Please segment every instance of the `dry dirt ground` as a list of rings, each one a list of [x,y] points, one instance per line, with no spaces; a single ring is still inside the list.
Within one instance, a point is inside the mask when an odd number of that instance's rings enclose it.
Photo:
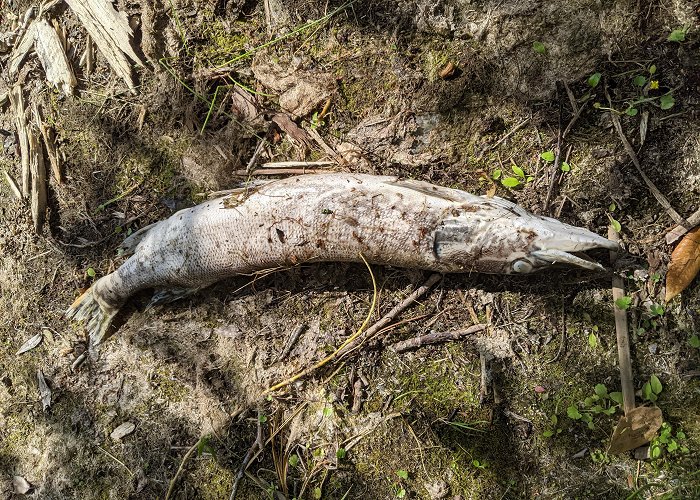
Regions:
[[[84,28],[63,2],[48,13],[64,27],[79,86],[71,97],[49,87],[33,55],[12,79],[5,70],[11,44],[3,47],[2,93],[21,79],[27,101],[41,103],[56,135],[66,181],[49,180],[47,223],[36,235],[27,204],[15,198],[4,179],[0,188],[0,498],[13,498],[20,490],[35,498],[163,498],[179,469],[170,498],[228,499],[245,457],[261,430],[264,443],[240,481],[236,498],[700,498],[700,386],[698,382],[700,307],[698,279],[674,301],[664,305],[664,278],[671,249],[663,239],[674,223],[653,197],[624,150],[607,108],[614,108],[651,181],[684,217],[700,208],[700,3],[688,0],[543,2],[534,0],[301,2],[225,0],[119,0],[116,8],[128,14],[145,67],[135,70],[137,89],[132,94],[98,53],[93,73],[77,63],[87,44]],[[626,253],[617,271],[625,276],[637,404],[652,404],[644,385],[655,375],[663,386],[655,401],[666,424],[646,461],[607,452],[620,406],[602,392],[620,391],[610,276],[558,271],[519,279],[494,276],[447,276],[373,341],[269,397],[261,396],[263,389],[308,367],[333,350],[365,320],[372,298],[372,280],[363,265],[304,265],[278,273],[223,282],[182,301],[145,311],[148,294],[133,299],[116,334],[75,371],[70,366],[87,347],[83,329],[62,315],[81,290],[119,265],[115,250],[126,234],[204,199],[201,195],[264,176],[246,175],[267,161],[330,160],[329,169],[399,175],[511,199],[530,209],[603,234],[614,218]],[[420,271],[373,267],[379,293],[376,321],[429,277]],[[487,335],[396,354],[390,345],[428,332],[463,329],[477,321],[489,323]],[[0,115],[3,143],[0,165],[17,179],[20,160],[13,118],[6,103]],[[7,34],[31,4],[18,0],[1,3],[0,32]],[[557,137],[572,120],[576,109],[582,110],[560,144],[569,171],[556,170],[544,153],[556,150]],[[42,372],[51,391],[50,407],[43,409],[36,372]],[[25,341],[42,332],[43,342],[25,354],[15,354]],[[481,395],[482,361],[494,378]],[[134,430],[121,438],[112,434],[123,423]]]

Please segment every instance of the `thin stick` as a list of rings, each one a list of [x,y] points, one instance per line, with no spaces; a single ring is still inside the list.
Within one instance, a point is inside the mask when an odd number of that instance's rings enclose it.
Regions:
[[[642,169],[638,158],[633,148],[627,139],[622,129],[619,117],[614,113],[610,113],[613,124],[619,136],[628,155],[632,161],[643,180],[658,202],[666,211],[669,216],[678,224],[686,228],[690,227],[690,224],[674,210],[667,198],[661,193],[646,175]]]
[[[444,332],[434,332],[415,338],[393,344],[391,349],[398,353],[404,352],[409,350],[418,348],[425,345],[429,345],[457,340],[485,330],[488,326],[485,324],[476,324],[464,330],[460,330]]]
[[[511,136],[524,127],[532,119],[529,117],[524,120],[518,124],[509,132],[494,144],[483,149],[481,154],[482,154],[488,151],[496,148]]]
[[[676,226],[672,230],[667,233],[665,238],[667,244],[671,245],[681,237],[686,234],[689,230],[700,224],[700,210],[698,210],[686,219],[690,227],[686,228],[681,225]]]
[[[201,440],[201,437],[187,452],[184,456],[177,470],[175,475],[171,481],[164,500],[169,500],[174,491],[174,488],[177,481],[184,469],[185,464],[191,456],[196,450]]]
[[[252,175],[297,175],[306,174],[327,173],[331,170],[321,169],[286,168],[282,169],[258,169],[251,172],[244,170],[237,170],[233,173],[238,176],[242,176],[246,177]]]
[[[626,311],[621,309],[617,305],[617,301],[625,295],[623,279],[615,273],[612,279],[612,292],[614,304],[614,316],[615,320],[620,373],[624,412],[627,414],[635,408],[635,399],[631,361],[627,318]],[[619,241],[619,237],[617,233],[611,225],[608,229],[608,239],[615,241]],[[617,252],[610,251],[610,257],[612,263],[617,259]]]
[[[363,339],[368,339],[372,336],[381,331],[401,313],[417,301],[422,296],[426,293],[437,283],[443,278],[441,274],[435,273],[430,276],[423,285],[418,288],[405,299],[382,318],[369,328],[367,330]],[[349,346],[343,355],[347,354],[361,345],[361,341],[355,345]]]
[[[290,336],[283,349],[281,353],[276,357],[275,362],[281,361],[287,358],[297,341],[300,335],[306,330],[307,326],[305,323],[300,323],[295,329]]]
[[[264,445],[262,435],[261,411],[258,409],[257,430],[256,439],[253,444],[249,449],[245,456],[242,464],[238,472],[230,495],[229,500],[234,500],[236,496],[238,487],[243,476],[244,475],[251,460],[255,454],[263,449]]]
[[[560,169],[561,159],[561,148],[563,135],[562,130],[562,123],[563,107],[561,98],[559,98],[558,132],[554,163],[552,167],[549,187],[547,193],[543,207],[543,212],[547,213],[549,210],[549,206]]]
[[[259,141],[257,146],[246,167],[244,175],[250,175],[254,165],[263,148],[264,144],[267,142],[265,136],[259,140]]]
[[[325,160],[323,161],[294,161],[272,162],[265,163],[260,166],[262,168],[277,168],[300,167],[327,166],[334,165],[337,163],[334,161]]]

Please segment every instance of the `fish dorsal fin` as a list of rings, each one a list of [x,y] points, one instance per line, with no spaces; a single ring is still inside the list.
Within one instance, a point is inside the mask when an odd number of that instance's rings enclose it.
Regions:
[[[424,181],[409,179],[396,179],[385,182],[388,184],[399,188],[408,189],[426,195],[457,203],[473,203],[483,201],[480,197],[471,194],[461,190],[437,186]]]

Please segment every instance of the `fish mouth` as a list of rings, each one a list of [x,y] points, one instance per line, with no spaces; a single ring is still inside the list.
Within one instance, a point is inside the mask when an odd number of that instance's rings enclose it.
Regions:
[[[582,252],[571,253],[561,250],[551,250],[541,250],[533,251],[530,255],[539,261],[551,265],[563,264],[562,265],[578,267],[593,271],[606,271],[606,267],[595,261],[589,256]]]

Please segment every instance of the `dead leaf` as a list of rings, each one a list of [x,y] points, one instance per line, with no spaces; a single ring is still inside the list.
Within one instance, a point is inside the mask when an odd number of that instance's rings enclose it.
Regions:
[[[43,410],[46,411],[51,405],[51,401],[52,393],[46,381],[42,371],[39,369],[37,372],[38,383],[41,400],[43,406]]]
[[[668,302],[682,292],[690,284],[700,271],[700,227],[696,227],[686,235],[676,247],[672,253],[671,260],[666,277],[666,294],[665,301]]]
[[[303,146],[310,149],[312,146],[312,141],[308,133],[297,125],[290,117],[283,113],[276,113],[271,119],[279,128],[301,144]]]
[[[39,333],[34,336],[26,341],[15,354],[19,355],[24,353],[34,348],[40,344],[43,339],[43,333]]]
[[[112,431],[110,437],[115,440],[119,440],[126,436],[130,434],[135,430],[136,426],[133,422],[124,422]]]
[[[13,476],[12,484],[13,488],[13,493],[23,495],[29,493],[34,488],[24,477],[20,476]]]
[[[657,407],[637,407],[630,411],[625,416],[621,417],[611,439],[609,453],[616,454],[622,453],[636,448],[650,441],[655,435],[657,430],[661,427],[663,420],[661,410]]]

